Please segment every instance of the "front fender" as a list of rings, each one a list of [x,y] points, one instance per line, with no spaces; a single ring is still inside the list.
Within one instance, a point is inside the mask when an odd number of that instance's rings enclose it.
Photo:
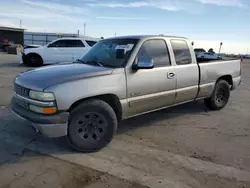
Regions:
[[[126,98],[126,85],[125,74],[112,74],[110,75],[101,76],[77,80],[59,84],[57,85],[51,86],[45,89],[45,91],[52,92],[55,94],[58,110],[67,110],[76,102],[80,100],[88,98],[102,95],[111,94],[115,95],[121,100]]]

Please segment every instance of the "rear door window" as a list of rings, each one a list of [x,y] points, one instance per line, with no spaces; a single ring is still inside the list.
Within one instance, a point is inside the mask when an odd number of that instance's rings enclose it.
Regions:
[[[171,65],[170,60],[169,52],[165,41],[161,39],[152,39],[145,42],[144,42],[139,51],[138,56],[139,60],[145,58],[152,58],[154,62],[154,67],[160,67],[169,66]]]
[[[85,47],[82,41],[80,40],[66,40],[66,47],[70,47],[68,48],[72,47],[71,48],[81,47]]]
[[[86,40],[86,43],[90,46],[92,47],[93,46],[98,42],[94,41]]]
[[[171,39],[171,43],[175,57],[176,63],[178,65],[183,65],[190,64],[192,63],[192,59],[191,55],[190,50],[186,41],[177,39],[173,39],[172,41]]]

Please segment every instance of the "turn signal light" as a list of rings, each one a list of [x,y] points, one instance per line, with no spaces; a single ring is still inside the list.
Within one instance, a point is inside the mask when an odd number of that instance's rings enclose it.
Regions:
[[[57,109],[56,107],[51,107],[47,108],[43,108],[43,113],[46,114],[51,114],[56,113]]]

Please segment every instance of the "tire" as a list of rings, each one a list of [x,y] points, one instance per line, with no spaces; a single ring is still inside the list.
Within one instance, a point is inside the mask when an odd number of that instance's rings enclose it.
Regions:
[[[43,60],[39,55],[35,54],[29,54],[27,55],[28,59],[28,62],[26,63],[28,66],[32,66],[36,67],[44,65],[43,64]]]
[[[210,109],[213,110],[220,110],[224,108],[227,104],[230,97],[230,88],[228,82],[227,82],[224,80],[219,80],[216,84],[213,92],[210,98],[205,99],[204,102],[205,106]]]
[[[98,151],[110,143],[117,130],[117,124],[118,124],[116,115],[114,111],[109,104],[101,100],[92,100],[86,101],[82,103],[76,107],[71,111],[69,120],[68,129],[68,140],[72,148],[79,151],[84,152],[93,152]]]

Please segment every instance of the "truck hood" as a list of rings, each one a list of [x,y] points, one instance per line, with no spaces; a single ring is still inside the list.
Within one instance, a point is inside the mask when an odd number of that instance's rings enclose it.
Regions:
[[[15,78],[15,83],[19,85],[33,90],[42,91],[48,87],[54,85],[62,83],[80,79],[99,76],[112,74],[112,73],[114,69],[105,67],[93,66],[84,64],[72,63],[74,64],[58,65],[54,65],[35,69],[29,70],[25,72],[22,73]]]

